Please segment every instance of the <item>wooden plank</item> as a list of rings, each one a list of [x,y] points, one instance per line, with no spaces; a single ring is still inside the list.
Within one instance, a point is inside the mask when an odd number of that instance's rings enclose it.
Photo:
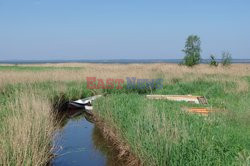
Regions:
[[[149,99],[164,100],[179,101],[183,101],[190,102],[198,104],[207,104],[207,101],[205,97],[204,96],[200,96],[184,95],[147,95],[145,96]]]

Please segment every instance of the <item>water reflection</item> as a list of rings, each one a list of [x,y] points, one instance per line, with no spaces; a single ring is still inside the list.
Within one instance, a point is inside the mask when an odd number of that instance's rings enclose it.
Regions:
[[[57,147],[54,151],[55,157],[52,161],[50,165],[57,166],[82,166],[80,165],[89,166],[100,166],[107,165],[111,166],[116,165],[123,165],[120,161],[120,164],[117,159],[117,152],[112,148],[112,144],[105,140],[103,136],[97,127],[92,123],[86,120],[86,115],[84,115],[82,110],[77,110],[81,112],[80,115],[78,111],[74,116],[70,115],[70,119],[68,113],[62,116],[61,127],[57,132],[53,141],[54,146]],[[92,119],[87,116],[87,119]]]

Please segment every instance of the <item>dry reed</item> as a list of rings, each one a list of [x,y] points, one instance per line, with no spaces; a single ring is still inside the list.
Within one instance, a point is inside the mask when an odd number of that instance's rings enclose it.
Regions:
[[[41,96],[37,96],[33,94],[23,92],[15,99],[17,100],[8,102],[7,106],[7,110],[10,111],[8,115],[4,120],[0,137],[0,165],[15,165],[19,166],[26,165],[45,165],[50,157],[51,141],[53,136],[53,132],[55,128],[52,120],[51,113],[51,109],[49,101]]]
[[[209,79],[221,81],[226,81],[230,80],[243,85],[238,85],[243,89],[248,88],[244,82],[243,84],[241,79],[239,82],[239,79],[245,76],[249,76],[250,70],[250,64],[234,64],[229,67],[212,67],[204,64],[198,65],[192,68],[175,64],[164,64],[166,63],[158,64],[108,64],[68,63],[63,64],[51,64],[29,65],[25,65],[27,66],[66,67],[82,67],[82,69],[76,70],[68,70],[62,69],[54,70],[38,71],[34,72],[30,71],[0,71],[0,88],[9,83],[31,82],[52,81],[85,81],[87,77],[96,77],[105,79],[108,78],[121,78],[126,79],[126,77],[149,78],[161,77],[170,82],[173,79],[180,79],[184,81],[190,81],[198,79]]]

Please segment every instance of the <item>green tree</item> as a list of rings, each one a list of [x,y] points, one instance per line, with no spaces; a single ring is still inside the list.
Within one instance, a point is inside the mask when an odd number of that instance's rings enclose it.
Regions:
[[[189,66],[193,66],[200,63],[201,57],[201,43],[200,38],[196,35],[189,35],[187,39],[185,44],[185,48],[182,50],[185,54],[184,61],[183,59],[183,64]]]
[[[222,54],[222,61],[221,62],[223,66],[227,66],[230,65],[232,60],[231,53],[227,51],[224,51]]]
[[[214,55],[210,55],[210,65],[213,66],[218,66],[218,64],[216,60],[215,61],[215,56]]]

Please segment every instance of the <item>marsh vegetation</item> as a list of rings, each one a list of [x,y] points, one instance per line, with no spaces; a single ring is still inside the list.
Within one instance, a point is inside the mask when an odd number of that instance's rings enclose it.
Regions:
[[[130,64],[126,65],[116,64],[42,64],[40,65],[27,65],[0,67],[0,164],[7,165],[44,165],[51,157],[51,142],[53,134],[57,127],[52,115],[55,105],[59,104],[58,100],[72,100],[96,94],[107,93],[106,97],[96,101],[94,113],[116,132],[113,132],[125,143],[128,149],[139,159],[141,164],[149,165],[249,165],[250,139],[250,107],[249,103],[250,97],[250,66],[246,64],[233,64],[227,68],[220,66],[215,68],[208,65],[197,65],[191,68],[174,64]],[[89,76],[103,78],[124,78],[128,77],[147,78],[164,78],[164,83],[163,89],[159,89],[147,91],[109,90],[87,90],[85,80]],[[207,96],[209,107],[220,110],[205,117],[183,111],[183,107],[199,107],[201,106],[183,102],[147,100],[143,94],[189,94]]]

